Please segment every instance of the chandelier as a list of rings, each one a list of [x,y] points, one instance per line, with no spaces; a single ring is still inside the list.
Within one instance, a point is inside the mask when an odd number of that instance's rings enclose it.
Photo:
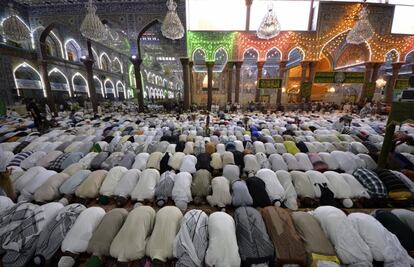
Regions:
[[[369,12],[368,11],[366,6],[364,6],[361,11],[360,11],[358,20],[352,29],[351,29],[346,38],[346,41],[351,44],[360,44],[365,42],[372,38],[374,34],[374,31],[368,19]]]
[[[267,13],[263,19],[257,31],[257,37],[261,39],[270,39],[277,36],[280,32],[281,28],[276,16],[275,12],[273,10],[273,6],[271,3],[268,8],[268,12]]]
[[[87,13],[81,25],[80,30],[82,35],[86,38],[96,41],[101,41],[106,39],[108,34],[108,31],[103,24],[98,16],[95,14],[97,9],[96,5],[92,5],[92,0],[88,0],[90,1],[86,4]]]
[[[163,36],[169,39],[175,40],[183,38],[185,31],[180,19],[176,11],[177,5],[174,1],[175,0],[167,0],[167,3],[168,11],[164,19],[161,29]]]
[[[11,40],[12,41],[19,43],[27,41],[31,39],[31,33],[29,29],[20,18],[16,15],[16,11],[13,8],[12,4],[10,4],[10,16],[6,19],[3,21],[2,26],[3,33],[6,38]]]

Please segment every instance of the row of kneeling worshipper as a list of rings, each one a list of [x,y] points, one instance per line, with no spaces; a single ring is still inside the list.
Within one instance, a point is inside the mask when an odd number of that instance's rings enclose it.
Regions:
[[[183,214],[176,206],[165,206],[156,212],[152,207],[139,205],[133,208],[130,212],[122,208],[116,208],[106,212],[100,207],[86,207],[81,204],[72,204],[65,206],[57,201],[40,206],[28,202],[12,205],[0,213],[0,240],[3,266],[80,266],[110,266],[117,262],[126,264],[135,262],[136,266],[177,266],[214,266],[221,267],[254,266],[320,266],[324,267],[345,266],[384,266],[407,267],[414,266],[414,261],[411,256],[414,252],[414,211],[399,209],[389,211],[377,210],[370,214],[355,212],[348,215],[339,209],[331,206],[322,206],[310,212],[298,211],[294,212],[278,207],[272,206],[256,209],[252,207],[240,207],[235,210],[233,216],[221,211],[211,213],[209,217],[203,210],[193,209]]]
[[[240,178],[240,168],[236,165],[226,165],[220,174],[201,168],[193,172],[185,168],[195,163],[191,158],[185,158],[179,170],[170,169],[162,172],[155,168],[137,169],[128,169],[122,166],[113,167],[109,171],[103,170],[92,171],[87,169],[80,163],[74,163],[60,173],[40,166],[33,167],[25,171],[9,170],[0,174],[0,194],[9,197],[12,202],[26,202],[45,203],[55,201],[66,203],[78,202],[85,203],[92,203],[97,199],[102,204],[116,203],[117,207],[122,207],[131,201],[144,203],[155,202],[157,206],[161,207],[171,201],[184,212],[190,203],[197,205],[208,204],[214,207],[223,208],[227,206],[246,206],[263,207],[271,205],[286,207],[292,210],[296,210],[300,207],[316,207],[320,205],[330,205],[349,208],[354,206],[361,207],[385,207],[391,205],[408,206],[412,205],[414,190],[414,182],[401,172],[384,169],[372,171],[366,168],[358,168],[352,174],[333,171],[320,172],[315,170],[299,171],[274,170],[266,168],[262,168],[250,173],[247,178]]]

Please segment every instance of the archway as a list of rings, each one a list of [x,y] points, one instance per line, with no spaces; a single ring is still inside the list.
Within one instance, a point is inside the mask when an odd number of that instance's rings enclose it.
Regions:
[[[128,98],[127,94],[125,94],[125,87],[121,81],[118,81],[116,84],[117,91],[118,93],[118,97],[120,101],[122,101],[126,99],[124,98]]]
[[[58,37],[51,31],[49,35],[48,34],[45,40],[45,42],[46,48],[45,46],[47,56],[54,57],[65,58],[63,50],[62,44]]]
[[[74,62],[79,62],[81,57],[81,48],[77,42],[73,39],[70,39],[65,42],[65,55],[67,60]]]
[[[253,48],[249,48],[244,52],[243,57],[243,62],[241,70],[240,94],[240,104],[245,105],[250,101],[254,101],[255,97],[256,90],[257,84],[257,63],[259,56],[259,54],[257,50]]]
[[[120,60],[116,57],[115,57],[112,62],[112,71],[116,73],[120,73],[123,74],[123,68]]]
[[[287,69],[287,73],[288,77],[286,85],[286,94],[288,103],[294,103],[298,101],[298,97],[300,92],[302,73],[302,68],[301,63],[305,57],[304,50],[298,47],[296,47],[289,51],[288,57],[288,61],[286,66],[288,70]]]
[[[66,98],[71,97],[70,87],[69,86],[69,82],[67,78],[63,73],[63,72],[56,68],[53,68],[49,73],[49,78],[51,89],[55,99],[59,102],[61,99],[65,99]]]
[[[18,96],[25,98],[34,98],[38,99],[42,98],[46,96],[44,89],[43,81],[39,72],[33,67],[27,63],[22,63],[15,68],[13,72],[16,87]]]
[[[104,99],[105,97],[102,81],[96,76],[94,76],[94,81],[97,97],[100,100]]]
[[[115,100],[116,96],[114,85],[112,81],[108,79],[107,79],[104,84],[105,90],[105,94],[107,99],[114,100]]]
[[[100,60],[101,68],[102,70],[107,71],[109,72],[111,69],[111,62],[109,57],[104,51],[100,56]]]
[[[89,97],[89,90],[87,85],[87,81],[85,77],[81,74],[80,73],[76,73],[72,78],[72,81],[74,93],[74,97],[81,97],[79,98]]]
[[[263,70],[263,75],[262,73],[263,78],[273,78],[278,76],[279,66],[279,65],[282,55],[279,49],[275,48],[271,48],[266,54],[266,59]]]

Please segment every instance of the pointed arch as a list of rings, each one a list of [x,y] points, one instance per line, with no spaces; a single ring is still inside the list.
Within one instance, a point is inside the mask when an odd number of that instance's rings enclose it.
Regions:
[[[75,92],[75,84],[74,82],[76,77],[81,77],[85,83],[86,92],[87,92],[89,98],[90,96],[90,94],[88,85],[87,80],[81,73],[78,72],[76,73],[72,76],[72,85]]]
[[[70,97],[72,97],[72,96],[69,86],[69,81],[66,75],[61,71],[57,68],[56,67],[52,69],[48,74],[49,77],[52,73],[56,72],[57,73],[58,73],[64,77],[66,81],[68,87],[67,90]]]
[[[100,58],[99,58],[98,54],[94,48],[92,46],[91,51],[92,49],[92,53],[94,57],[94,59],[97,64],[95,67],[98,66],[96,67],[101,68]]]
[[[16,71],[22,67],[27,67],[36,73],[39,78],[43,92],[44,97],[46,97],[47,96],[45,88],[43,79],[41,75],[33,66],[26,62],[24,62],[20,64],[13,69],[13,75],[18,96],[20,96],[19,85],[18,80],[16,76]]]
[[[252,50],[256,52],[257,56],[256,62],[258,59],[259,61],[260,55],[259,50],[254,47],[248,47],[250,48],[246,48],[243,53],[243,57],[242,60],[244,61],[246,53],[250,50]]]
[[[414,53],[414,49],[409,51],[408,51],[405,56],[404,58],[404,62],[407,62],[408,58],[410,55],[410,54]]]
[[[129,98],[127,97],[127,93],[125,89],[125,86],[122,81],[118,80],[116,83],[116,88],[118,96],[119,98],[119,92],[121,92],[117,89],[119,88],[118,85],[121,85],[122,89],[122,91],[124,94],[125,98]]]
[[[103,84],[101,80],[95,75],[93,76],[94,80],[94,81],[98,81],[98,82],[100,85],[102,97],[103,97],[105,96],[104,91]]]
[[[265,58],[267,59],[267,55],[268,55],[270,51],[275,50],[273,49],[277,50],[280,56],[280,60],[282,60],[283,56],[283,55],[282,51],[277,47],[276,46],[269,48],[266,52]]]
[[[107,52],[102,52],[100,56],[99,55],[100,67],[101,69],[106,71],[110,71],[111,67],[111,62],[110,57],[105,53]]]
[[[81,48],[79,44],[75,40],[71,38],[71,39],[66,40],[64,44],[65,54],[65,59],[67,60],[74,61],[76,62],[80,60],[81,56]],[[72,59],[70,58],[71,56],[72,58]],[[72,53],[72,57],[71,55]],[[73,55],[74,54],[76,55]]]
[[[392,62],[399,62],[400,60],[400,53],[394,48],[391,49],[387,52],[385,53],[384,58],[384,62],[387,62],[387,59],[390,54],[392,58]],[[395,61],[394,58],[394,54],[395,56]]]
[[[298,46],[297,46],[293,48],[289,51],[288,56],[288,60],[290,60],[290,57],[293,51],[298,50],[300,51],[302,56],[302,60],[305,59],[306,55],[303,49],[304,48],[302,48]]]
[[[107,82],[108,83],[110,83],[111,84],[114,96],[115,97],[117,97],[116,88],[114,85],[114,84],[111,79],[107,78],[104,82],[105,92],[105,96],[107,93],[107,88],[109,89],[109,87],[107,87]]]
[[[118,64],[120,73],[123,74],[123,67],[121,62],[118,57],[114,57],[113,61],[112,59],[113,64],[112,62],[112,67],[113,71],[117,72],[116,71],[115,69],[114,71],[114,66],[117,64],[114,62],[118,62],[116,63]]]

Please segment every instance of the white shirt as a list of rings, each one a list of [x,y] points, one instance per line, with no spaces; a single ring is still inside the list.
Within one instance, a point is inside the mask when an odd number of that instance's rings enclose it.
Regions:
[[[354,227],[365,242],[369,247],[372,253],[373,257],[376,261],[384,262],[385,267],[389,266],[408,267],[412,266],[414,264],[414,260],[408,255],[406,250],[402,246],[396,236],[390,232],[379,222],[373,217],[367,214],[361,213],[351,213],[348,217]]]
[[[271,164],[271,167],[273,171],[283,170],[287,171],[288,169],[288,167],[284,160],[282,156],[278,154],[273,154],[269,156],[269,160]]]
[[[370,198],[370,196],[365,187],[361,185],[361,183],[353,176],[349,174],[343,173],[341,174],[340,174],[345,181],[347,182],[350,187],[351,191],[351,198]]]
[[[172,198],[176,203],[181,201],[182,202],[188,203],[192,201],[191,188],[192,179],[192,175],[190,173],[186,172],[180,172],[175,176],[173,189],[172,190]]]
[[[342,199],[351,198],[352,198],[352,191],[350,186],[339,173],[332,171],[328,171],[323,173],[329,182],[334,193],[336,198]]]
[[[86,251],[89,241],[91,238],[94,231],[101,221],[105,214],[104,208],[96,207],[91,207],[81,212],[74,224],[67,234],[62,243],[61,248],[62,252],[69,252],[77,254],[81,253]]]
[[[315,191],[312,184],[309,179],[307,174],[303,172],[299,171],[292,171],[290,172],[292,179],[293,183],[298,196],[303,197],[315,198]]]
[[[196,171],[197,158],[193,155],[186,155],[183,159],[180,168],[180,172],[182,172],[195,173]]]
[[[116,166],[111,169],[106,176],[106,177],[101,186],[99,193],[104,196],[112,196],[116,187],[124,174],[128,171],[125,167],[121,166]]]
[[[141,176],[137,184],[134,189],[131,193],[131,198],[138,201],[149,200],[153,199],[155,191],[155,188],[158,183],[160,179],[160,175],[158,170],[152,169],[145,169],[141,174]]]
[[[353,225],[344,213],[340,210],[331,206],[322,206],[315,209],[312,213],[321,225],[322,228],[325,233],[334,246],[337,254],[343,264],[350,265],[371,267],[373,259],[370,249],[353,226]]]
[[[299,169],[304,171],[313,170],[313,166],[309,159],[309,157],[304,153],[300,152],[295,154],[295,158],[297,159],[298,163]]]
[[[297,194],[292,182],[292,179],[290,173],[284,170],[279,170],[275,172],[278,179],[280,183],[283,187],[284,189],[285,203],[286,207],[292,210],[296,210],[298,209],[297,198]]]
[[[332,187],[326,177],[321,172],[310,170],[311,171],[306,171],[306,175],[308,176],[309,180],[313,186],[316,198],[320,198],[321,196],[321,191],[319,185],[320,184],[326,184],[331,191],[333,191],[333,193],[335,193]]]
[[[140,153],[135,157],[135,161],[132,167],[134,169],[143,170],[147,167],[146,166],[149,156],[149,154],[145,152],[141,153]]]
[[[298,170],[299,168],[299,164],[295,156],[289,153],[284,153],[282,156],[288,167],[288,170]]]
[[[208,223],[209,243],[205,258],[205,262],[208,266],[225,267],[237,267],[241,265],[241,260],[239,255],[237,242],[236,235],[235,223],[232,217],[226,213],[222,212],[215,212],[210,215]]]
[[[131,192],[135,187],[142,172],[137,169],[131,169],[126,172],[123,175],[121,179],[118,183],[114,190],[114,195],[124,197],[129,197]]]
[[[22,189],[21,194],[18,199],[19,203],[21,201],[30,201],[33,199],[33,195],[38,188],[43,184],[51,177],[56,174],[58,174],[54,171],[49,170],[46,170],[39,172],[36,176],[32,177],[28,183],[26,183],[25,187]]]
[[[260,169],[256,174],[256,176],[262,180],[265,184],[266,186],[266,192],[268,193],[269,197],[272,201],[278,200],[282,202],[284,198],[284,189],[277,178],[276,173],[269,169]]]

